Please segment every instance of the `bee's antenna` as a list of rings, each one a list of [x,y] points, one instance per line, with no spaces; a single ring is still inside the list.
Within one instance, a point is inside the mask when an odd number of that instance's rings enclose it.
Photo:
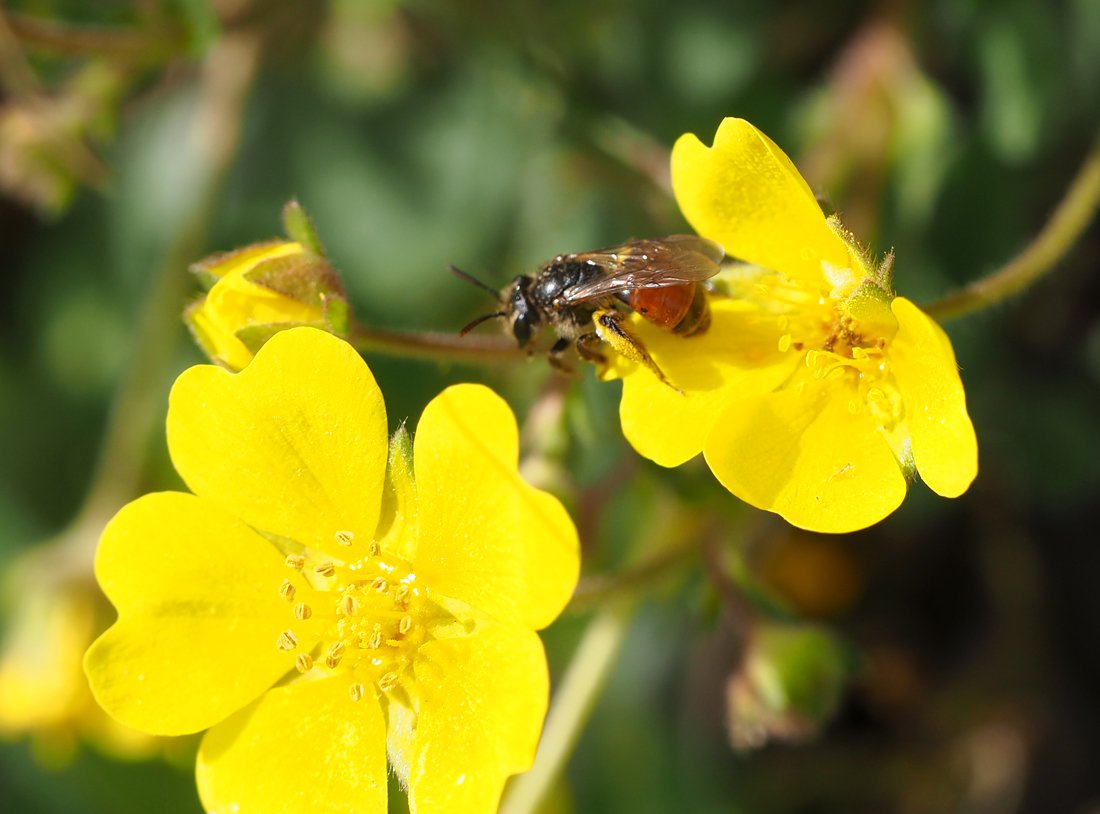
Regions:
[[[500,318],[508,316],[505,312],[496,312],[481,316],[473,320],[459,331],[459,337],[464,336],[474,328],[484,322],[494,318]]]
[[[489,293],[496,300],[500,300],[500,293],[491,287],[453,265],[448,266],[450,272]]]

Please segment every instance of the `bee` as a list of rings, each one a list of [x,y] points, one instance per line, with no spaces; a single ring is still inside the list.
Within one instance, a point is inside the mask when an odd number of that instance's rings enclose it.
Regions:
[[[501,317],[520,348],[532,352],[544,328],[550,327],[557,339],[547,352],[552,366],[566,368],[560,356],[572,346],[581,358],[603,367],[608,364],[603,345],[651,370],[661,381],[673,387],[630,326],[627,314],[632,310],[657,327],[685,337],[699,335],[709,328],[710,314],[703,282],[719,272],[725,251],[718,243],[693,235],[673,235],[668,237],[636,240],[596,251],[559,255],[532,274],[519,275],[500,293],[451,265],[452,272],[493,294],[500,304],[498,311],[476,318],[460,331],[462,336],[484,321]]]

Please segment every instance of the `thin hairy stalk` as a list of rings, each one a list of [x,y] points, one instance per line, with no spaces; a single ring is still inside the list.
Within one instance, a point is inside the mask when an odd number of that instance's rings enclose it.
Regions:
[[[500,809],[501,814],[532,814],[538,810],[558,779],[609,677],[633,617],[635,602],[604,607],[591,621],[571,660],[553,700],[532,769],[514,780],[509,786]]]
[[[461,336],[449,333],[404,331],[357,325],[352,330],[348,340],[362,353],[375,353],[404,358],[477,363],[519,361],[526,358],[526,354],[518,348],[514,342],[503,336]]]
[[[1100,134],[1064,196],[1041,231],[1023,251],[998,270],[924,307],[925,311],[940,322],[983,309],[1002,301],[1024,289],[1054,269],[1080,236],[1100,205]]]

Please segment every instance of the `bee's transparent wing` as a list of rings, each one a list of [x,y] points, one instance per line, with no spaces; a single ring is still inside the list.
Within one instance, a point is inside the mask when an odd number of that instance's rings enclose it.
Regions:
[[[693,235],[673,235],[668,237],[632,241],[616,247],[573,255],[571,259],[601,267],[607,274],[567,289],[560,296],[563,303],[573,304],[636,289],[665,287],[703,281],[717,274],[725,254],[723,248],[715,242]]]

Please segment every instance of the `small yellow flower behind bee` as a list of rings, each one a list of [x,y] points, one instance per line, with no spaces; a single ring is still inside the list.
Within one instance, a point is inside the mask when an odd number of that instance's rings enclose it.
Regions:
[[[683,393],[674,392],[644,367],[616,358],[610,375],[625,379],[620,412],[625,436],[640,453],[665,466],[678,466],[701,452],[722,485],[750,504],[779,514],[796,526],[822,532],[848,532],[876,523],[897,508],[915,471],[938,494],[953,498],[966,490],[977,473],[977,445],[950,341],[939,326],[905,298],[895,296],[890,278],[892,257],[876,267],[834,217],[826,219],[809,187],[786,155],[766,136],[744,120],[726,119],[708,148],[693,135],[682,136],[672,151],[672,182],[681,211],[700,235],[717,242],[744,264],[723,273],[717,283],[730,295],[712,297],[710,330],[690,339],[674,336],[635,319],[635,328],[658,366]]]
[[[278,333],[237,376],[212,366],[193,367],[177,380],[170,399],[167,436],[174,464],[193,493],[150,494],[124,507],[104,531],[96,573],[120,620],[89,649],[85,664],[96,698],[113,716],[143,730],[159,733],[195,732],[210,727],[199,753],[196,780],[208,812],[385,812],[388,760],[407,790],[413,812],[494,812],[506,777],[530,767],[549,694],[547,666],[536,630],[554,620],[572,593],[579,566],[576,532],[558,500],[519,479],[517,427],[507,404],[485,387],[458,384],[426,406],[413,441],[400,429],[387,451],[383,397],[365,365],[348,343],[305,327]]]

